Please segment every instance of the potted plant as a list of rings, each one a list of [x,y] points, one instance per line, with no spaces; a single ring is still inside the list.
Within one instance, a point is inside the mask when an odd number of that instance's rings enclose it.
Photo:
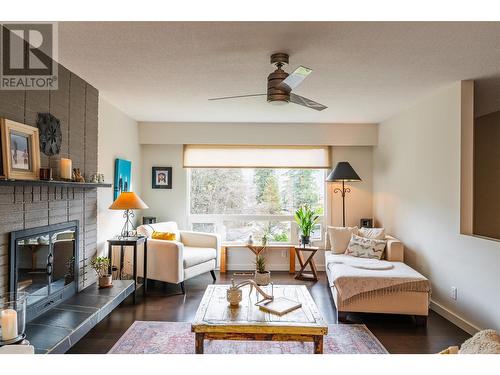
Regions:
[[[105,257],[95,257],[91,262],[91,266],[94,270],[98,276],[99,288],[106,288],[112,286],[112,275],[108,273],[109,266],[110,262],[109,258]]]
[[[315,210],[311,209],[309,205],[304,204],[296,211],[294,216],[301,233],[301,242],[304,246],[310,243],[310,236],[315,224],[319,221],[319,214],[317,209]]]
[[[255,281],[258,285],[264,286],[269,284],[271,281],[271,275],[270,271],[266,271],[266,262],[264,256],[260,255],[259,254],[256,258],[256,262]]]

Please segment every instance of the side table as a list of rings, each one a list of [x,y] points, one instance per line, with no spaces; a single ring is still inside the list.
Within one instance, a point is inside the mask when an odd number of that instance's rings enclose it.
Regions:
[[[294,278],[297,279],[307,281],[318,281],[317,267],[316,266],[313,258],[315,254],[319,249],[318,247],[308,246],[296,246],[295,249],[296,254],[301,267]],[[312,273],[307,273],[305,270],[308,264]],[[304,254],[308,252],[310,254]]]
[[[136,293],[137,289],[143,286],[143,292],[145,296],[147,293],[147,238],[142,236],[136,237],[122,237],[118,236],[108,240],[108,256],[110,260],[109,272],[111,273],[112,261],[112,246],[120,246],[121,249],[120,258],[119,277],[121,278],[123,268],[124,252],[124,247],[129,246],[133,246],[133,278],[135,285],[133,296],[133,301],[135,305],[136,301]],[[143,259],[143,284],[137,285],[137,249],[140,244],[144,244]]]

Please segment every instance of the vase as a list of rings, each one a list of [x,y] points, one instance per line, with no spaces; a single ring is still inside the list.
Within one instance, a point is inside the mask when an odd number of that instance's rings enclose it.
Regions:
[[[304,245],[308,245],[310,242],[310,236],[307,236],[301,235],[301,244]]]
[[[258,286],[265,286],[269,284],[271,281],[271,275],[270,271],[266,271],[262,273],[256,271],[255,274],[254,279]]]
[[[227,291],[227,295],[226,296],[229,303],[231,307],[237,307],[242,300],[242,290],[234,287],[230,287]]]
[[[99,277],[99,287],[102,288],[107,288],[112,286],[112,275],[110,274],[108,275],[106,275]]]

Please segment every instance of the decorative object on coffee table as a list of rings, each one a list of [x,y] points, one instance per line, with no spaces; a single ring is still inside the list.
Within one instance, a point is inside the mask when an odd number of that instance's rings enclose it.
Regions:
[[[296,246],[295,249],[296,254],[301,267],[301,269],[296,273],[295,279],[306,281],[318,281],[318,275],[316,266],[313,258],[315,254],[319,249],[318,247],[306,246]],[[308,264],[311,270],[311,273],[307,273],[305,270]],[[304,253],[308,253],[306,258]]]
[[[39,171],[40,161],[39,133],[37,128],[6,119],[0,119],[1,131],[2,154],[3,168],[3,173],[7,179],[32,180],[37,180]]]
[[[117,210],[124,210],[124,215],[122,216],[126,219],[120,234],[123,237],[128,237],[135,236],[136,232],[132,220],[135,216],[132,210],[139,209],[146,209],[149,207],[133,192],[122,192],[116,200],[112,204],[108,209]]]
[[[172,167],[152,167],[152,189],[172,189]]]
[[[242,288],[248,285],[250,288],[249,294],[252,293],[253,287],[255,287],[256,291],[263,296],[263,299],[257,302],[256,305],[262,303],[267,303],[273,300],[273,294],[268,294],[259,287],[257,283],[253,280],[249,279],[242,282],[236,285],[235,286],[234,279],[231,280],[231,286],[227,290],[226,297],[231,307],[237,307],[242,300]]]
[[[342,210],[343,214],[342,219],[343,227],[345,227],[345,198],[346,194],[351,192],[350,188],[345,188],[345,182],[357,181],[361,181],[361,179],[349,163],[345,161],[337,163],[335,169],[327,176],[326,182],[342,182],[342,188],[335,188],[333,193],[340,193],[342,197]]]
[[[256,257],[256,261],[255,263],[256,267],[254,279],[257,284],[263,286],[268,285],[271,281],[271,275],[270,271],[266,270],[266,261],[264,256],[259,253]]]
[[[91,262],[91,267],[96,273],[98,277],[99,288],[107,288],[112,287],[112,275],[109,271],[110,259],[106,257],[95,257]]]
[[[310,236],[316,223],[317,223],[319,219],[319,215],[318,210],[313,210],[309,205],[305,204],[299,207],[296,211],[294,216],[301,233],[301,244],[306,245],[310,243]]]
[[[40,148],[45,155],[50,156],[58,155],[60,151],[62,142],[62,134],[60,126],[60,121],[56,117],[49,113],[38,113],[37,118],[37,126],[39,130],[40,138]]]
[[[190,329],[195,333],[195,351],[198,355],[204,352],[204,340],[245,340],[314,342],[314,354],[323,354],[323,336],[328,333],[328,328],[305,285],[276,285],[273,289],[274,299],[285,297],[292,299],[302,304],[301,307],[282,316],[278,316],[261,310],[259,306],[255,306],[258,298],[255,293],[248,294],[244,289],[240,309],[246,314],[228,314],[230,308],[226,300],[228,285],[208,285]]]

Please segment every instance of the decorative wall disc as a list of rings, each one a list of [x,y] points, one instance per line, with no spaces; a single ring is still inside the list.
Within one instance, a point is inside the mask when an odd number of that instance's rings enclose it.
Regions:
[[[60,121],[50,113],[38,113],[37,122],[37,126],[39,130],[40,138],[40,149],[45,155],[50,156],[58,155],[60,151],[62,140],[62,133],[60,127]]]

